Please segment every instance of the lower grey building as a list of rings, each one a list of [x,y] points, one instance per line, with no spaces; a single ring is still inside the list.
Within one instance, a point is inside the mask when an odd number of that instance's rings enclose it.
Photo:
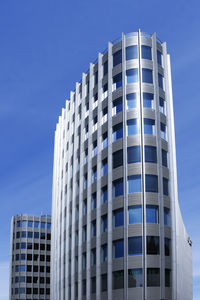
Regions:
[[[42,300],[42,299],[49,300],[50,298],[50,266],[51,244],[51,216],[47,215],[42,215],[38,217],[34,216],[19,215],[12,217],[11,224],[10,258],[10,281],[9,300],[33,299]]]

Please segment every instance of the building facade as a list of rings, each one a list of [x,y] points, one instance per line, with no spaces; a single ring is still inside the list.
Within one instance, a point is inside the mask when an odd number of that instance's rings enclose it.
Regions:
[[[50,300],[50,266],[51,244],[51,216],[47,215],[42,215],[39,217],[22,215],[12,217],[11,224],[10,258],[10,283],[9,300],[19,300],[23,299],[26,300],[30,299],[45,300]]]
[[[67,299],[164,300],[192,300],[192,253],[191,242],[184,227],[178,203],[175,140],[170,62],[166,47],[155,35],[139,32],[123,34],[121,38],[108,44],[108,48],[98,55],[98,59],[90,65],[88,72],[83,73],[81,81],[76,83],[76,87],[70,96],[56,126],[55,139],[53,184],[52,223],[51,299],[62,300]]]

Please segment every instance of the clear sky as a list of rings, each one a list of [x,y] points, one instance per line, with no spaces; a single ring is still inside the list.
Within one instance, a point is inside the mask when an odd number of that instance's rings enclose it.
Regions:
[[[185,224],[193,242],[194,278],[194,300],[200,299],[200,217],[200,204],[199,200],[200,190],[199,178],[200,156],[199,122],[200,108],[199,88],[200,84],[200,1],[170,0],[166,1],[148,0],[73,0],[0,0],[0,126],[1,130],[0,165],[0,276],[0,300],[8,300],[8,277],[10,221],[12,215],[23,213],[32,214],[51,213],[51,196],[54,132],[57,120],[69,92],[75,88],[75,82],[80,80],[83,71],[87,70],[90,62],[96,59],[98,53],[106,48],[107,42],[120,36],[122,31],[125,33],[140,30],[151,33],[156,32],[160,39],[167,42],[168,51],[171,55],[177,154],[179,193],[179,201]]]

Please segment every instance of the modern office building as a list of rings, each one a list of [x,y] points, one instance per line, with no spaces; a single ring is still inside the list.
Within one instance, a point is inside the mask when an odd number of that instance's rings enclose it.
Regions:
[[[42,215],[39,217],[22,215],[12,217],[11,224],[10,258],[10,283],[9,300],[28,300],[32,299],[43,300],[50,300],[50,266],[51,244],[51,216],[47,215]]]
[[[191,242],[184,227],[178,203],[176,159],[174,122],[170,64],[170,59],[167,53],[166,43],[162,43],[155,35],[138,32],[122,34],[121,38],[109,44],[106,50],[98,54],[98,58],[82,76],[81,81],[76,83],[75,89],[70,96],[56,126],[53,181],[52,226],[51,300],[77,299],[172,300],[192,300],[192,253]]]

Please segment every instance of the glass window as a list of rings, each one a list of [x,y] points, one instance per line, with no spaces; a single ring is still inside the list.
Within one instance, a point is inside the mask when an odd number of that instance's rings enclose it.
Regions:
[[[108,230],[107,226],[108,226],[107,214],[101,217],[101,231],[102,233],[107,232],[107,228]]]
[[[127,94],[126,96],[127,104],[127,108],[129,109],[138,107],[137,106],[137,94],[135,93],[129,93],[131,94]]]
[[[45,222],[41,222],[41,228],[45,228]]]
[[[33,227],[33,221],[28,221],[28,227],[31,227],[29,228]]]
[[[128,136],[135,135],[139,133],[139,128],[138,119],[131,119],[127,120],[127,126]]]
[[[123,106],[122,105],[122,97],[118,98],[117,99],[113,101],[113,115],[117,114],[122,111]]]
[[[141,162],[141,155],[140,146],[131,146],[133,147],[128,147],[127,150],[127,163],[129,164],[134,163]]]
[[[24,220],[22,222],[22,227],[25,228],[26,228],[27,224],[27,222],[28,221]]]
[[[160,51],[158,49],[157,52],[157,61],[159,65],[162,65],[162,55]]]
[[[26,270],[26,266],[25,265],[21,265],[20,267],[20,271],[23,272],[27,271]]]
[[[25,283],[25,276],[20,276],[20,281],[21,283]]]
[[[119,178],[121,179],[118,179],[114,181],[113,182],[113,198],[123,195],[123,178]]]
[[[94,209],[96,209],[96,199],[97,201],[96,196],[96,192],[92,194],[92,204],[91,202],[92,206],[91,204],[92,211]]]
[[[16,243],[16,249],[19,249],[20,243]]]
[[[118,271],[113,272],[113,282],[112,280],[113,286],[114,291],[116,289],[123,289],[124,287],[124,271],[122,270]]]
[[[82,232],[82,236],[83,242],[86,242],[87,238],[87,231],[86,224],[83,228]]]
[[[170,287],[171,285],[171,270],[169,269],[165,269],[165,287]]]
[[[15,268],[15,272],[19,272],[19,265],[16,265]]]
[[[117,51],[117,52],[113,54],[113,67],[121,63],[122,61],[122,50],[121,50]]]
[[[154,95],[150,93],[143,93],[143,107],[149,108],[153,108],[153,103]]]
[[[171,225],[171,221],[170,210],[169,208],[164,207],[164,225],[169,226]]]
[[[120,123],[114,126],[113,127],[113,142],[123,137],[123,125],[124,124]]]
[[[103,65],[103,75],[105,76],[108,72],[108,61],[106,61]]]
[[[95,72],[94,77],[94,84],[96,85],[98,82],[98,72],[99,71]]]
[[[95,166],[92,170],[92,183],[96,182],[97,178],[97,167]]]
[[[47,223],[47,229],[51,229],[51,223]]]
[[[163,76],[162,75],[158,73],[158,81],[159,87],[163,89]]]
[[[153,79],[152,70],[144,68],[142,70],[142,82],[149,83],[153,83]]]
[[[137,59],[138,57],[138,52],[137,45],[132,46],[126,47],[126,60]]]
[[[86,189],[87,187],[87,174],[85,174],[83,180],[83,188]]]
[[[170,251],[171,253],[170,249],[171,251],[171,240],[169,238],[165,238],[165,256],[170,256]]]
[[[17,221],[17,227],[21,227],[21,221]]]
[[[143,59],[147,59],[151,60],[152,58],[151,47],[143,45],[141,47],[142,57]]]
[[[101,191],[101,197],[102,203],[106,203],[108,200],[108,191],[107,186],[104,186]]]
[[[83,215],[86,215],[87,213],[87,202],[86,198],[83,202]]]
[[[167,150],[166,152],[163,148],[162,151],[162,165],[166,167],[168,167]]]
[[[130,84],[138,82],[138,69],[130,69],[126,71],[126,80],[127,84]]]
[[[159,223],[159,219],[158,206],[154,205],[146,205],[146,223],[152,223],[157,224]]]
[[[28,231],[28,238],[32,238],[33,236],[33,232]]]
[[[144,118],[144,134],[148,134],[153,135],[155,134],[155,120],[151,119]]]
[[[138,255],[142,255],[142,237],[129,237],[128,240],[128,255],[131,256]]]
[[[86,269],[86,253],[83,253],[82,256],[82,269]]]
[[[161,113],[165,114],[165,100],[164,99],[160,97],[159,99],[159,103],[160,111]]]
[[[157,156],[156,147],[152,146],[145,146],[145,162],[157,163]]]
[[[96,220],[92,222],[91,225],[91,236],[94,237],[96,236]]]
[[[123,207],[122,209],[118,209],[113,212],[113,225],[114,229],[116,227],[123,226],[124,224],[124,212]]]
[[[108,141],[107,132],[103,134],[102,137],[102,149],[106,148],[108,145]]]
[[[115,84],[115,89],[116,89],[122,86],[122,73],[121,73],[117,74],[117,75],[113,77],[113,84]]]
[[[16,238],[20,238],[20,232],[17,232],[16,234]]]
[[[107,158],[103,160],[102,163],[102,176],[106,175],[108,172],[108,167]]]
[[[106,262],[107,260],[107,244],[106,244],[102,246],[101,249],[101,260],[102,262]]]
[[[162,138],[166,140],[166,125],[162,123],[160,123],[161,137]]]
[[[156,175],[145,175],[145,180],[146,192],[152,192],[157,193],[158,191],[158,176]]]
[[[101,277],[101,290],[102,292],[107,291],[107,274],[102,274]]]
[[[130,175],[132,176],[128,176],[128,193],[131,194],[129,193],[134,193],[141,192],[141,175]]]
[[[21,243],[21,249],[26,249],[26,243]]]
[[[35,228],[39,228],[39,222],[38,221],[34,221],[34,226]]]
[[[117,258],[124,257],[124,241],[122,238],[121,240],[117,240],[113,242],[113,258]]]
[[[113,169],[114,169],[123,165],[123,150],[119,150],[117,151],[112,154],[113,158]]]
[[[93,293],[91,294],[96,293],[96,277],[92,277],[91,280],[91,293]]]
[[[169,183],[168,179],[163,177],[163,194],[167,196],[169,195]]]
[[[93,144],[93,154],[92,152],[93,156],[97,155],[97,142],[96,140]]]
[[[96,249],[97,248],[91,250],[91,264],[92,266],[96,265]]]
[[[23,252],[21,255],[21,260],[25,260],[26,258],[26,256]]]
[[[142,209],[141,205],[132,205],[134,206],[129,206],[128,208],[129,220],[129,224],[133,224],[142,223]]]
[[[160,286],[160,269],[158,268],[147,268],[147,286],[150,287],[154,286],[155,287]]]
[[[141,287],[143,286],[142,269],[129,269],[128,272],[128,288]]]
[[[150,255],[158,255],[159,253],[159,237],[157,236],[149,236],[145,237],[147,238],[147,254]]]

